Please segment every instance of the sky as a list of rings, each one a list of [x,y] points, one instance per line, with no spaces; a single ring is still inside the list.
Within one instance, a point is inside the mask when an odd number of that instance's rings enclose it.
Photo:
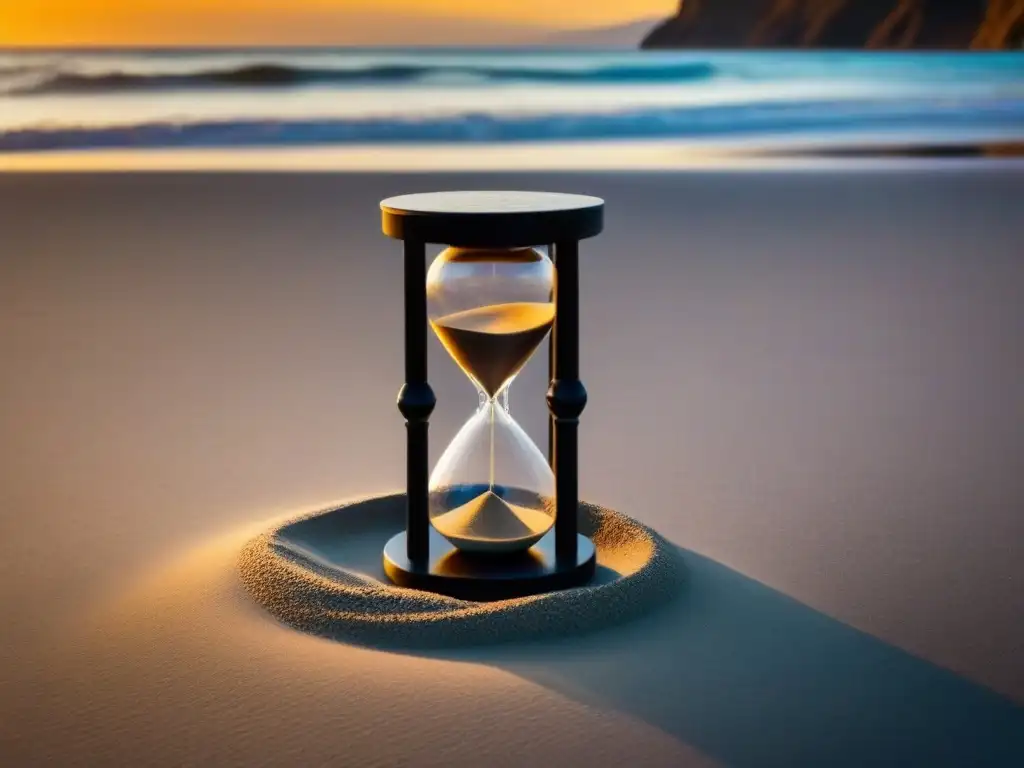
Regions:
[[[0,0],[0,45],[94,45],[387,44],[443,44],[527,42],[547,30],[608,26],[647,18],[664,17],[674,12],[679,0],[467,0]]]

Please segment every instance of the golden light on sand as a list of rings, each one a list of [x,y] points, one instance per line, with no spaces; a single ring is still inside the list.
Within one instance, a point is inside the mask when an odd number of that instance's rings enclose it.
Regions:
[[[537,171],[638,171],[663,172],[682,169],[711,168],[718,170],[747,170],[756,162],[759,168],[775,165],[793,167],[790,159],[757,158],[708,149],[651,143],[639,144],[616,143],[613,151],[600,151],[587,144],[536,143],[517,147],[492,144],[467,146],[409,145],[404,146],[280,148],[271,154],[259,148],[246,149],[100,150],[11,154],[0,156],[0,172],[30,171],[34,172],[158,170],[169,171],[233,171],[246,170],[321,173],[336,171],[401,171],[424,172],[496,170]]]

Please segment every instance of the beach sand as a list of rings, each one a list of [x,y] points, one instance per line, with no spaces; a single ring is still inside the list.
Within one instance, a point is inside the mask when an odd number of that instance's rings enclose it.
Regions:
[[[585,503],[579,506],[579,532],[588,537],[596,550],[596,568],[583,588],[548,592],[502,600],[474,602],[438,594],[395,587],[388,580],[378,558],[373,558],[405,523],[405,495],[400,493],[366,499],[303,516],[258,536],[246,544],[239,559],[239,577],[254,600],[289,627],[344,642],[397,651],[446,651],[474,649],[501,644],[503,656],[513,643],[560,640],[608,629],[660,610],[677,599],[685,582],[680,549],[628,516]],[[440,558],[448,575],[458,574],[465,563],[447,556]],[[442,535],[431,535],[434,556],[449,549]]]
[[[991,162],[941,171],[939,161],[916,171],[522,175],[62,174],[0,176],[0,739],[4,765],[337,765],[343,766],[578,765],[1010,765],[1024,763],[1024,615],[1020,603],[1024,533],[1024,357],[1024,260],[1020,214],[1024,174]],[[244,543],[281,520],[340,501],[401,488],[405,428],[394,404],[403,373],[401,247],[380,235],[377,202],[394,194],[452,188],[544,189],[600,195],[608,200],[607,232],[581,249],[582,376],[591,398],[580,427],[581,496],[639,519],[684,549],[688,586],[673,605],[635,623],[565,642],[404,654],[344,645],[284,628],[249,602],[234,565]],[[435,458],[477,405],[473,387],[434,340],[429,375],[440,400],[430,428]],[[546,367],[540,354],[512,385],[511,412],[544,445]]]

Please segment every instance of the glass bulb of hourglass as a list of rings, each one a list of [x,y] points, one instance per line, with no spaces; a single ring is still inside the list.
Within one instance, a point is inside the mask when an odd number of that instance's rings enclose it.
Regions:
[[[460,550],[468,552],[514,552],[528,549],[549,531],[554,521],[554,477],[544,456],[498,400],[549,333],[556,313],[553,301],[554,266],[542,252],[529,248],[508,250],[448,248],[434,261],[427,278],[428,312],[433,330],[455,361],[480,392],[480,406],[438,459],[430,480],[430,516],[435,529]]]

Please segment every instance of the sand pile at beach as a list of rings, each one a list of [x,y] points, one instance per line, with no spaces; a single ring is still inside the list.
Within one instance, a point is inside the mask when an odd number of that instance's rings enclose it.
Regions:
[[[382,574],[359,571],[367,551],[380,553],[388,539],[404,526],[405,496],[392,494],[309,515],[258,536],[244,548],[238,565],[242,580],[252,597],[278,620],[297,629],[342,640],[398,648],[459,647],[547,638],[555,639],[614,626],[656,610],[677,596],[685,575],[676,549],[650,529],[621,513],[584,503],[579,510],[580,531],[593,538],[597,551],[599,575],[586,587],[492,603],[477,603],[395,587]]]

